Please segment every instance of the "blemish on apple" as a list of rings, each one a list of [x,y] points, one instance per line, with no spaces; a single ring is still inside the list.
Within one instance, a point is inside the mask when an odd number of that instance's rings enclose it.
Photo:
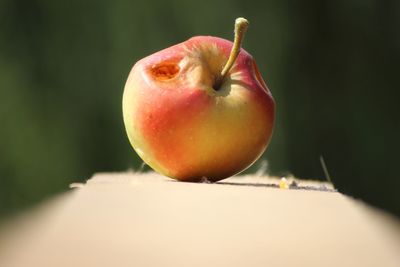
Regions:
[[[153,76],[156,80],[163,81],[169,80],[172,79],[179,73],[180,69],[179,65],[175,63],[167,62],[163,62],[157,65],[156,65],[151,68],[151,72]]]

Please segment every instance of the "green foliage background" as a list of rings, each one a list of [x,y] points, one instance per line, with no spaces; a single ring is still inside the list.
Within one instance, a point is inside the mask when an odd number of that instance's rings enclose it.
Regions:
[[[206,0],[198,1],[172,0],[167,2],[149,1],[106,1],[0,0],[0,217],[9,214],[67,188],[69,183],[87,179],[96,171],[122,171],[140,166],[141,162],[130,147],[124,132],[121,111],[121,100],[124,83],[132,65],[140,58],[196,35],[211,35],[232,39],[233,20],[240,15],[248,18],[251,24],[244,46],[256,59],[263,75],[277,102],[277,123],[273,140],[263,158],[268,160],[270,173],[278,175],[292,174],[306,178],[324,178],[318,158],[323,155],[335,184],[341,191],[400,214],[400,179],[397,171],[400,129],[399,124],[400,2],[395,0],[383,1],[374,0],[242,1],[222,1]]]

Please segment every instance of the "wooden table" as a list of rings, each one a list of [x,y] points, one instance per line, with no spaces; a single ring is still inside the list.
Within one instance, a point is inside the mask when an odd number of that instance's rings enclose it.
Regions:
[[[0,230],[0,267],[74,267],[79,266],[92,267],[157,266],[395,266],[400,267],[400,224],[399,220],[349,197],[329,189],[329,185],[300,181],[298,185],[306,189],[280,189],[276,186],[280,181],[271,178],[250,176],[234,177],[215,184],[204,183],[198,184],[177,182],[153,173],[140,174],[130,173],[101,173],[96,175],[85,184],[75,184],[73,189],[49,200],[35,209],[22,214],[6,223]]]

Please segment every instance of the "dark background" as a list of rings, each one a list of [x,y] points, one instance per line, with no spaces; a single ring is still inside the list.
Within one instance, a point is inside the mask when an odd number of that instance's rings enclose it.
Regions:
[[[141,162],[130,147],[124,131],[121,110],[121,101],[124,84],[131,67],[138,59],[196,35],[213,35],[232,40],[233,22],[237,16],[247,17],[251,24],[243,46],[256,58],[261,71],[277,102],[277,123],[272,143],[264,156],[268,163],[270,173],[276,175],[293,174],[302,178],[325,179],[318,157],[324,157],[333,181],[339,190],[400,215],[400,182],[398,169],[400,129],[399,125],[400,15],[400,1],[361,0],[267,1],[216,1],[212,0],[192,1],[108,1],[0,0],[0,217],[10,214],[67,188],[69,183],[83,181],[95,172],[106,171],[122,171],[140,166]],[[249,170],[257,170],[260,162]]]

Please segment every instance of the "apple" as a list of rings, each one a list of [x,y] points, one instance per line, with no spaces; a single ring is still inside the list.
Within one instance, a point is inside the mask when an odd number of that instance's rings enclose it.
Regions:
[[[196,36],[184,42],[165,49],[140,60],[133,66],[125,85],[123,97],[123,112],[124,122],[128,137],[134,149],[144,162],[161,174],[182,181],[198,182],[206,179],[213,182],[229,177],[244,170],[253,164],[264,152],[270,140],[273,131],[275,112],[275,104],[272,96],[264,81],[252,56],[240,47],[248,24],[247,20],[238,17],[235,24],[235,43],[217,37],[207,36]]]

